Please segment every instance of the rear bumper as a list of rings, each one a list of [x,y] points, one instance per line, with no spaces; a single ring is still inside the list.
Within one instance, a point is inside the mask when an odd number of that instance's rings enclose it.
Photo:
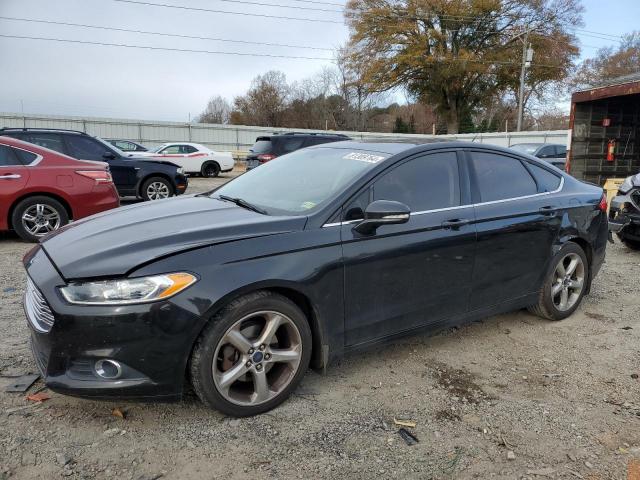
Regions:
[[[105,211],[119,207],[120,203],[118,192],[113,184],[107,185],[102,184],[94,187],[90,194],[84,195],[81,197],[77,197],[78,201],[72,207],[73,219],[76,220]]]

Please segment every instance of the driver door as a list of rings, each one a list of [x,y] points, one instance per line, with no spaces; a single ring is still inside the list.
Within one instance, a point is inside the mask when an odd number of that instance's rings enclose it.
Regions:
[[[363,344],[429,325],[438,326],[450,319],[467,311],[470,292],[476,237],[473,208],[468,202],[468,181],[460,182],[463,166],[455,151],[420,154],[381,174],[373,183],[343,210],[342,236],[345,274],[345,315],[346,347]],[[368,202],[381,199],[399,201],[410,207],[412,215],[406,224],[380,226],[373,234],[363,235],[353,229]]]

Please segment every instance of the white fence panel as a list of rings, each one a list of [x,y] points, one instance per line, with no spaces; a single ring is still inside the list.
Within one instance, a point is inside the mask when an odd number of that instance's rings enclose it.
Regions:
[[[313,130],[226,125],[150,121],[86,117],[78,117],[6,113],[0,113],[0,127],[18,127],[53,128],[79,130],[105,138],[129,139],[151,146],[166,142],[181,141],[190,141],[203,144],[215,149],[228,151],[245,152],[252,146],[258,136],[279,132],[297,131],[301,132],[318,131]],[[423,140],[437,138],[492,144],[506,147],[519,143],[557,143],[567,145],[567,130],[551,131],[503,132],[474,134],[440,135],[403,134],[343,131],[330,133],[343,133],[357,140],[370,139],[412,139]]]

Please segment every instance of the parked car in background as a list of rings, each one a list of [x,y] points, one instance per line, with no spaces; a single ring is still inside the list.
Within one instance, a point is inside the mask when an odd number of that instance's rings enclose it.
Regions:
[[[106,163],[77,160],[50,150],[12,138],[0,136],[0,230],[14,230],[23,240],[35,242],[45,235],[62,227],[71,220],[75,220],[119,206],[119,197]]]
[[[567,150],[565,145],[560,144],[540,143],[524,143],[511,145],[511,149],[531,155],[544,160],[564,171],[565,167]]]
[[[149,150],[141,144],[129,140],[113,139],[104,139],[113,145],[120,150],[127,153],[132,152],[146,152]]]
[[[609,211],[609,227],[612,232],[616,233],[618,238],[629,248],[633,250],[640,250],[640,173],[633,176],[627,177],[618,189],[617,195],[612,199]]]
[[[133,156],[138,156],[151,157],[159,159],[166,159],[182,167],[187,173],[201,175],[207,177],[216,177],[221,173],[232,171],[235,162],[231,153],[215,151],[207,147],[200,144],[187,142],[177,142],[175,143],[166,143],[156,148],[152,151],[141,153],[137,153]]]
[[[563,320],[577,309],[604,261],[607,238],[607,203],[602,188],[579,181],[537,159],[506,149],[464,142],[441,142],[425,145],[341,142],[301,149],[239,176],[211,193],[140,205],[74,224],[59,234],[47,238],[23,260],[28,274],[24,307],[31,327],[33,351],[46,385],[56,392],[83,396],[180,399],[187,378],[204,404],[236,417],[266,412],[283,402],[301,381],[309,364],[319,369],[346,353],[377,347],[405,335],[433,331],[524,307],[549,320]]]
[[[250,170],[277,157],[303,148],[326,143],[349,140],[351,138],[342,134],[318,133],[305,133],[289,132],[282,134],[276,134],[265,136],[261,136],[257,138],[246,159],[247,170]]]
[[[121,197],[133,196],[148,200],[156,200],[182,194],[187,190],[188,181],[182,168],[170,162],[139,158],[131,158],[108,142],[79,131],[51,129],[23,128],[2,128],[0,134],[23,140],[59,152],[77,159],[108,162],[114,183]]]

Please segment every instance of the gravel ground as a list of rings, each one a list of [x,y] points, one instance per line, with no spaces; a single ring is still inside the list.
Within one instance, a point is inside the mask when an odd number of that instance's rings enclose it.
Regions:
[[[249,419],[231,419],[203,407],[192,394],[175,404],[117,403],[76,399],[49,392],[51,399],[41,403],[27,401],[24,394],[4,392],[13,376],[37,371],[26,343],[28,332],[21,306],[21,291],[25,278],[20,259],[30,246],[5,233],[0,239],[0,478],[83,478],[156,479],[269,477],[274,478],[543,478],[624,479],[629,468],[640,474],[640,335],[639,296],[640,255],[617,244],[609,247],[607,261],[578,312],[563,322],[548,322],[523,311],[494,317],[432,337],[416,336],[389,347],[350,357],[330,367],[325,375],[309,372],[301,386],[285,404],[268,414]],[[420,441],[408,447],[398,433],[393,418],[415,421],[417,427],[409,429]],[[206,190],[231,176],[210,180],[192,179],[189,193]],[[43,387],[39,380],[29,393]]]

